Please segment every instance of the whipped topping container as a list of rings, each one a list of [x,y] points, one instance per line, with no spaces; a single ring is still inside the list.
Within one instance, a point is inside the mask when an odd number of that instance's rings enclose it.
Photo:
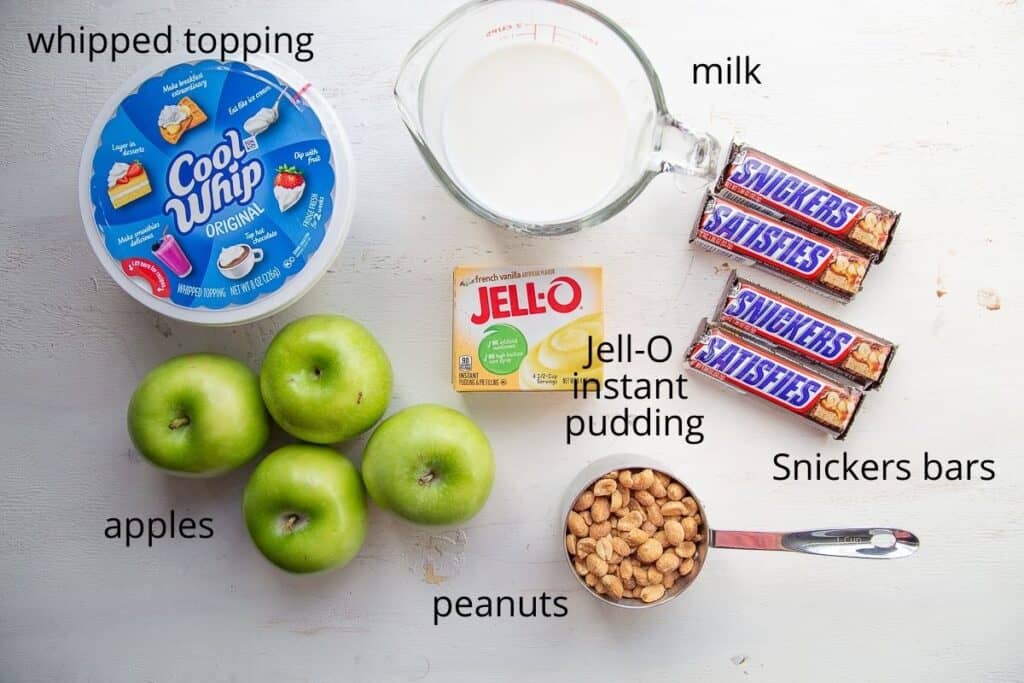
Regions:
[[[263,58],[241,62],[163,59],[127,80],[103,107],[86,142],[80,168],[79,196],[84,226],[92,248],[112,278],[134,299],[171,318],[206,325],[240,324],[268,316],[291,304],[311,288],[333,262],[347,234],[354,209],[354,167],[347,137],[327,102],[305,78],[274,60]],[[220,262],[229,253],[242,261],[227,269]]]

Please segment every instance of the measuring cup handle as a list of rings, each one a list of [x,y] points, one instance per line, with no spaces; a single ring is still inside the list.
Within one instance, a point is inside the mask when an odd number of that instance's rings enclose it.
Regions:
[[[710,180],[716,176],[719,153],[719,142],[709,134],[693,131],[680,121],[668,115],[663,115],[661,122],[656,148],[660,172],[670,172],[680,175],[694,176]]]
[[[872,527],[866,528],[828,529],[782,533],[772,532],[712,530],[709,541],[712,547],[737,549],[789,551],[828,556],[873,559],[889,559],[906,557],[916,552],[920,544],[918,538],[911,532],[898,529]]]

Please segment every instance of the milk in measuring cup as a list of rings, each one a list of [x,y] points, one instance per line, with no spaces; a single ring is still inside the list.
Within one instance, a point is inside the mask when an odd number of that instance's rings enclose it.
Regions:
[[[558,45],[524,43],[503,47],[472,63],[454,84],[444,112],[443,133],[445,152],[460,183],[482,204],[494,212],[524,222],[555,222],[581,217],[604,203],[627,166],[627,118],[625,100],[612,81],[591,62]]]

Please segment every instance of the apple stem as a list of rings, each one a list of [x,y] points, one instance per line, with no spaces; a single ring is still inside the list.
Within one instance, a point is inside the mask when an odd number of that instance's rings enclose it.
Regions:
[[[169,425],[170,430],[175,430],[190,425],[190,418],[186,416],[179,416],[171,421]]]
[[[295,524],[299,521],[298,515],[294,514],[290,514],[286,520],[284,526],[285,532],[293,532]]]
[[[428,485],[433,479],[435,475],[433,471],[429,471],[418,479],[418,483],[423,486]]]

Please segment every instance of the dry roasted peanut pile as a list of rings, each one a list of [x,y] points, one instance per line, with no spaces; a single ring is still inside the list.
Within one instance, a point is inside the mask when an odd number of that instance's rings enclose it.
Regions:
[[[638,470],[623,469],[609,472],[579,495],[567,520],[566,548],[576,571],[593,591],[612,599],[635,598],[649,604],[661,599],[676,581],[692,572],[700,560],[697,545],[703,538],[702,522],[696,502],[681,485],[665,474],[648,469]]]

